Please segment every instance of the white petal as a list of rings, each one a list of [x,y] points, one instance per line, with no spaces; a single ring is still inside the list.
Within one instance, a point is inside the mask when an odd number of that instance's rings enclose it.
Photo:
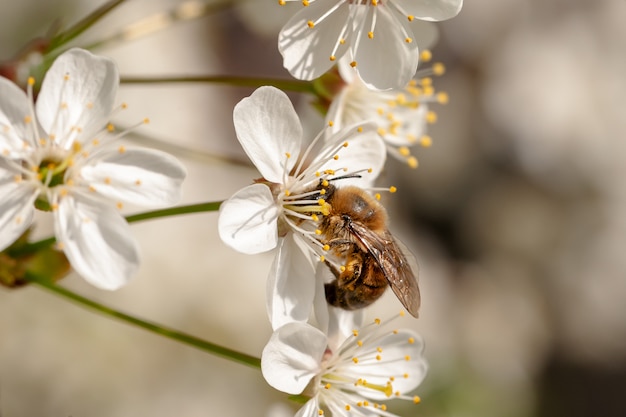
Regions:
[[[295,321],[307,322],[312,308],[315,291],[315,278],[314,271],[310,260],[296,242],[291,232],[282,240],[277,254],[272,265],[267,283],[267,308],[270,321],[274,330],[287,323]]]
[[[318,396],[315,396],[305,403],[303,407],[298,410],[294,417],[319,417],[319,412],[320,408]]]
[[[440,21],[452,18],[459,13],[463,5],[463,0],[394,0],[408,15],[412,15],[418,19],[430,21]]]
[[[397,19],[388,8],[380,7],[368,7],[367,14],[364,24],[365,29],[371,27],[375,12],[376,20],[373,38],[369,38],[364,30],[360,32],[360,39],[356,39],[357,43],[354,47],[354,58],[357,63],[356,70],[363,81],[368,87],[380,90],[395,88],[404,88],[416,72],[419,59],[418,43],[414,41],[407,42],[406,37],[412,38],[413,34],[406,21]]]
[[[335,10],[312,28],[308,26],[308,21],[315,22],[337,4],[337,0],[317,0],[301,10],[288,21],[279,34],[278,46],[284,60],[283,65],[296,79],[311,80],[324,74],[335,62],[330,59],[334,49],[340,38],[346,38],[347,34],[342,35],[342,30],[347,24],[349,13],[349,2],[345,1]],[[334,54],[337,60],[347,52],[348,46],[347,42],[340,45]]]
[[[261,359],[261,369],[264,377],[269,384],[276,389],[291,394],[300,394],[320,369],[320,364],[327,345],[325,335],[317,329],[305,323],[293,322],[285,325],[274,332],[263,351]]]
[[[420,20],[415,20],[408,25],[412,31],[414,40],[417,44],[420,50],[427,49],[431,49],[437,42],[439,38],[439,30],[436,24],[432,23],[428,21]]]
[[[29,109],[29,102],[25,93],[12,82],[5,78],[0,77],[0,154],[9,157],[14,157],[20,155],[24,147],[24,143],[33,147],[37,145],[34,142],[33,125],[27,125],[25,121],[28,116],[31,120],[33,115]],[[33,123],[37,122],[30,120]]]
[[[96,56],[85,50],[74,48],[64,53],[57,58],[45,76],[36,105],[36,111],[39,121],[46,132],[54,135],[60,146],[68,148],[75,139],[82,143],[92,140],[94,134],[105,126],[112,111],[119,82],[119,76],[117,68],[113,61],[107,58]]]
[[[161,151],[149,149],[128,149],[122,152],[116,150],[100,153],[92,165],[83,166],[79,171],[83,181],[100,193],[116,201],[120,201],[147,206],[168,205],[175,204],[181,198],[181,185],[186,175],[185,167],[174,157]]]
[[[221,205],[218,220],[218,232],[223,242],[237,251],[248,254],[254,254],[264,252],[275,248],[278,242],[277,220],[280,212],[268,187],[263,184],[253,184],[240,190]]]
[[[386,159],[386,148],[383,140],[376,131],[376,126],[369,123],[367,124],[361,124],[362,132],[357,132],[357,128],[354,126],[345,127],[328,139],[328,144],[337,143],[344,141],[348,141],[348,146],[340,149],[337,160],[332,159],[323,166],[323,169],[334,169],[339,176],[344,168],[348,168],[350,173],[359,170],[367,170],[371,169],[371,173],[363,172],[360,178],[342,179],[341,186],[348,185],[354,185],[363,187],[367,187],[375,180],[382,170]]]
[[[91,195],[79,193],[73,193],[60,199],[58,209],[54,211],[55,225],[55,233],[70,263],[77,273],[93,285],[103,289],[114,290],[126,284],[137,270],[139,265],[138,247],[132,236],[129,225],[116,209],[100,198]]]
[[[35,186],[26,182],[15,182],[15,176],[7,165],[7,161],[0,157],[0,251],[4,250],[10,245],[31,225],[34,211],[34,202],[38,194],[38,191]]]
[[[273,87],[260,87],[249,97],[243,99],[235,107],[233,114],[234,126],[239,140],[246,153],[265,179],[271,182],[282,183],[285,175],[293,168],[299,154],[302,140],[302,129],[300,121],[291,102],[285,93]],[[290,159],[285,155],[291,155]]]

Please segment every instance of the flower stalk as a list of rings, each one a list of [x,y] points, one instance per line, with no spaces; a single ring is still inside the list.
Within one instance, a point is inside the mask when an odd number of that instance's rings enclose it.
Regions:
[[[199,338],[156,323],[145,320],[119,311],[84,297],[71,291],[66,288],[56,285],[43,277],[32,274],[28,274],[26,278],[31,282],[61,297],[80,305],[85,308],[95,311],[107,317],[117,319],[129,324],[170,339],[189,345],[206,352],[238,363],[260,369],[260,359],[204,340]]]

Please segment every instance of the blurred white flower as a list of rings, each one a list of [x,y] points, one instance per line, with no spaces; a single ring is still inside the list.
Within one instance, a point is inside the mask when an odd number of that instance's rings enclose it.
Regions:
[[[297,417],[315,417],[329,412],[334,416],[394,416],[383,402],[392,399],[401,399],[419,403],[419,397],[406,395],[420,384],[426,375],[427,365],[423,355],[423,341],[415,332],[406,329],[388,330],[378,319],[345,337],[337,338],[331,331],[327,334],[308,324],[300,322],[288,323],[275,331],[263,351],[261,363],[263,376],[272,387],[289,394],[301,394],[311,398],[297,413]],[[343,311],[343,316],[350,313]]]
[[[74,269],[89,282],[100,288],[114,290],[127,283],[139,265],[138,250],[127,223],[118,211],[125,202],[145,206],[169,205],[178,201],[186,171],[176,159],[160,151],[131,149],[111,144],[122,134],[114,135],[108,122],[119,83],[118,69],[110,59],[95,56],[85,50],[73,49],[59,56],[45,76],[37,102],[33,103],[33,78],[28,81],[28,96],[8,79],[0,78],[0,228],[0,250],[6,248],[31,225],[35,207],[53,211],[56,238]]]
[[[319,77],[331,67],[337,59],[347,55],[353,67],[369,88],[380,89],[401,88],[407,84],[416,71],[419,59],[418,46],[422,44],[410,25],[415,19],[427,21],[439,21],[451,18],[458,14],[463,4],[462,0],[311,0],[302,2],[306,7],[289,20],[280,32],[278,44],[284,60],[283,65],[295,78],[309,80]],[[280,4],[296,0],[278,0]],[[432,37],[431,30],[427,37]]]
[[[373,125],[349,126],[333,135],[329,141],[321,143],[320,138],[325,134],[324,129],[307,149],[301,152],[302,129],[298,116],[286,94],[274,87],[262,87],[236,105],[233,116],[237,136],[246,153],[261,173],[262,178],[237,192],[221,205],[218,228],[222,241],[241,253],[254,254],[280,247],[272,268],[268,285],[268,310],[274,329],[289,321],[308,319],[315,291],[315,281],[312,255],[321,256],[324,247],[316,233],[317,215],[329,210],[321,197],[318,185],[333,178],[336,172],[341,175],[356,175],[360,177],[341,179],[345,183],[368,185],[382,169],[385,159],[384,144]],[[320,151],[314,151],[317,145],[322,145]]]
[[[332,121],[334,129],[364,121],[370,121],[375,123],[386,144],[388,153],[392,156],[407,163],[412,168],[417,168],[418,164],[417,158],[411,154],[410,147],[419,144],[424,147],[429,147],[433,141],[427,134],[427,125],[437,121],[437,114],[429,108],[429,104],[435,103],[444,104],[448,102],[448,95],[444,92],[436,92],[430,75],[442,75],[444,71],[444,64],[436,63],[430,68],[418,71],[417,78],[412,80],[402,89],[394,89],[386,91],[370,90],[351,69],[348,60],[342,59],[338,66],[339,72],[346,84],[335,97],[332,102],[326,117],[326,121]],[[430,52],[426,50],[422,52],[422,61],[430,60]]]

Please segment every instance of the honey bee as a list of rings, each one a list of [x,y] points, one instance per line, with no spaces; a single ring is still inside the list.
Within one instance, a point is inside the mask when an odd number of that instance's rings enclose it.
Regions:
[[[322,241],[333,254],[346,261],[341,270],[327,260],[325,262],[335,277],[332,282],[325,284],[325,294],[327,302],[334,306],[350,310],[359,309],[368,306],[381,297],[389,284],[397,297],[410,314],[417,318],[420,305],[420,293],[416,278],[417,270],[413,271],[401,249],[386,227],[388,222],[386,210],[376,199],[360,188],[353,186],[337,187],[327,182],[323,187],[320,183],[319,189],[324,191],[321,196],[329,205],[329,211],[320,222],[319,229],[323,237]]]

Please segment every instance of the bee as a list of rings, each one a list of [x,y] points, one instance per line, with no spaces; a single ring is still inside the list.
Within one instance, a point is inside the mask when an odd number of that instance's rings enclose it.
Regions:
[[[417,270],[413,271],[399,245],[387,229],[388,222],[386,210],[378,201],[364,190],[354,186],[337,187],[327,182],[317,188],[325,190],[319,194],[329,205],[329,212],[322,218],[318,227],[322,237],[322,241],[333,255],[345,260],[345,264],[339,269],[327,260],[324,261],[336,279],[325,285],[325,294],[327,302],[334,306],[350,310],[359,309],[368,306],[382,296],[388,284],[403,305],[412,316],[417,317],[420,304],[420,294],[416,276]]]

